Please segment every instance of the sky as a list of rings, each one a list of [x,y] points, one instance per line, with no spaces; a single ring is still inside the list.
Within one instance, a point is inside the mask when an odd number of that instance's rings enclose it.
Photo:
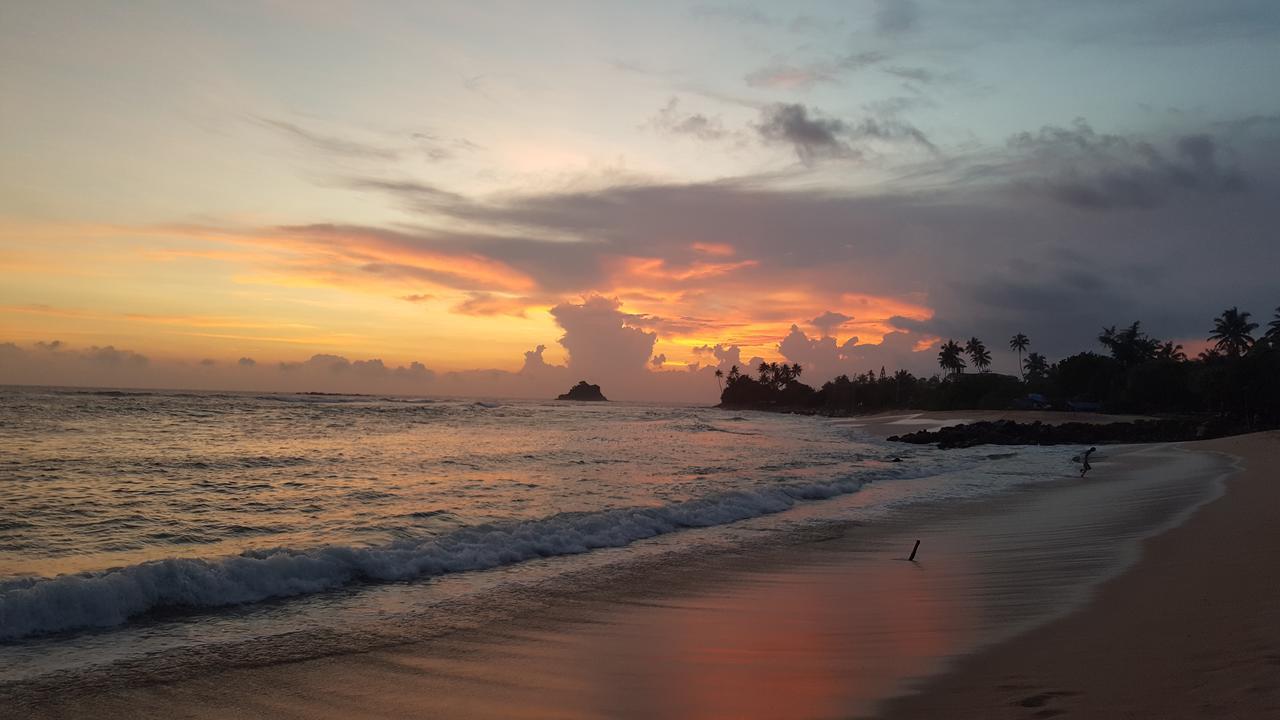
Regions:
[[[1215,315],[1234,305],[1267,319],[1280,302],[1280,92],[1280,5],[1270,0],[880,0],[794,3],[554,2],[52,2],[3,3],[0,12],[0,383],[545,397],[587,378],[618,399],[706,402],[718,393],[714,369],[766,360],[802,363],[808,383],[883,367],[934,373],[939,342],[978,336],[993,350],[995,371],[1017,372],[1007,338],[1021,331],[1051,360],[1096,346],[1101,327],[1141,320],[1150,333],[1199,349]]]

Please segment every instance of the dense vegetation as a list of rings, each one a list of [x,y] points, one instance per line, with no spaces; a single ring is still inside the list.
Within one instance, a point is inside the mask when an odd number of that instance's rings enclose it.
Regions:
[[[1215,319],[1208,338],[1214,346],[1190,359],[1179,345],[1148,336],[1137,321],[1123,328],[1105,327],[1097,338],[1105,353],[1082,352],[1051,363],[1039,353],[1028,352],[1032,341],[1021,332],[1009,340],[1010,351],[1018,353],[1022,377],[987,372],[992,356],[980,339],[972,338],[963,345],[951,339],[941,345],[938,360],[943,374],[921,379],[902,369],[890,374],[883,368],[852,377],[843,374],[816,389],[799,381],[803,369],[797,364],[760,363],[754,377],[735,366],[726,374],[721,406],[847,414],[876,412],[891,409],[1002,409],[1010,407],[1045,407],[1141,413],[1214,413],[1236,417],[1252,426],[1280,424],[1280,307],[1262,335],[1254,337],[1260,326],[1250,320],[1251,314],[1232,307]],[[978,373],[965,373],[971,363]]]

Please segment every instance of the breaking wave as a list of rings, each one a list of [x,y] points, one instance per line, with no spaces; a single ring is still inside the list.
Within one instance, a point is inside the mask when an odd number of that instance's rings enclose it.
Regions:
[[[482,570],[538,558],[582,553],[601,548],[619,547],[647,538],[687,529],[720,525],[786,510],[802,500],[817,500],[855,492],[875,477],[891,477],[899,474],[887,472],[817,482],[735,491],[657,507],[639,507],[565,514],[511,524],[474,526],[423,540],[407,540],[376,547],[330,546],[302,550],[283,548],[250,551],[218,559],[176,558],[142,563],[100,572],[65,575],[49,578],[24,578],[0,584],[0,641],[14,641],[34,635],[121,625],[134,618],[161,609],[207,609],[317,593],[353,584],[406,581],[458,572]]]

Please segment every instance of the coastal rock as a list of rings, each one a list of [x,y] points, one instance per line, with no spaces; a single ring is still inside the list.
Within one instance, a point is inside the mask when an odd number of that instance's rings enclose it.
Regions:
[[[1174,442],[1219,437],[1243,431],[1226,423],[1193,418],[1173,418],[1099,424],[1072,422],[1053,425],[1039,422],[1023,423],[1007,420],[987,421],[941,428],[935,431],[923,430],[913,433],[889,437],[889,441],[917,444],[936,444],[940,449],[963,448],[986,444],[1005,445],[1111,444],[1124,443]]]
[[[558,396],[556,400],[591,401],[607,401],[607,399],[602,393],[599,385],[589,384],[585,380],[580,381],[567,392]]]

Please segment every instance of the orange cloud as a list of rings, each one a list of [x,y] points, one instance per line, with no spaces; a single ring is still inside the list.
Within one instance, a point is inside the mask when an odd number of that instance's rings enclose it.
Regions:
[[[853,317],[838,327],[843,340],[856,335],[861,343],[875,343],[899,329],[889,322],[895,315],[921,321],[934,315],[921,294],[889,296],[839,289],[838,269],[766,265],[757,259],[735,259],[736,249],[728,243],[696,242],[675,246],[673,258],[656,255],[612,255],[590,243],[580,246],[587,260],[559,276],[563,242],[536,248],[533,261],[527,251],[504,256],[511,240],[329,225],[291,226],[257,229],[173,225],[130,228],[106,225],[45,229],[32,235],[51,239],[28,259],[42,266],[36,275],[52,277],[80,270],[105,271],[145,289],[154,277],[156,294],[182,276],[201,286],[169,313],[134,312],[164,305],[139,305],[136,293],[114,297],[97,312],[68,309],[86,302],[74,284],[53,293],[10,294],[2,312],[48,317],[22,334],[33,336],[56,315],[60,333],[97,332],[107,325],[130,323],[134,337],[186,336],[307,345],[353,351],[410,353],[420,337],[449,337],[448,356],[435,361],[439,367],[462,362],[506,366],[519,360],[508,346],[553,342],[557,334],[548,309],[593,293],[620,300],[632,326],[657,334],[655,353],[665,355],[669,369],[700,362],[693,348],[719,344],[740,346],[744,357],[779,358],[778,344],[795,324],[811,328],[810,320],[829,312]],[[266,292],[252,285],[274,288],[271,302],[286,302],[270,313],[244,295]],[[74,247],[77,261],[70,270],[42,267]],[[218,313],[199,313],[218,293],[237,296]],[[296,309],[295,304],[321,301],[332,309]],[[434,319],[430,328],[412,326],[425,311]],[[26,299],[59,301],[52,305],[20,304]],[[5,251],[28,252],[15,241]]]
[[[619,259],[616,274],[622,278],[628,278],[650,280],[677,281],[702,280],[725,275],[741,269],[758,265],[758,261],[748,260],[730,263],[694,262],[682,267],[673,266],[661,258],[655,258],[626,256]]]

